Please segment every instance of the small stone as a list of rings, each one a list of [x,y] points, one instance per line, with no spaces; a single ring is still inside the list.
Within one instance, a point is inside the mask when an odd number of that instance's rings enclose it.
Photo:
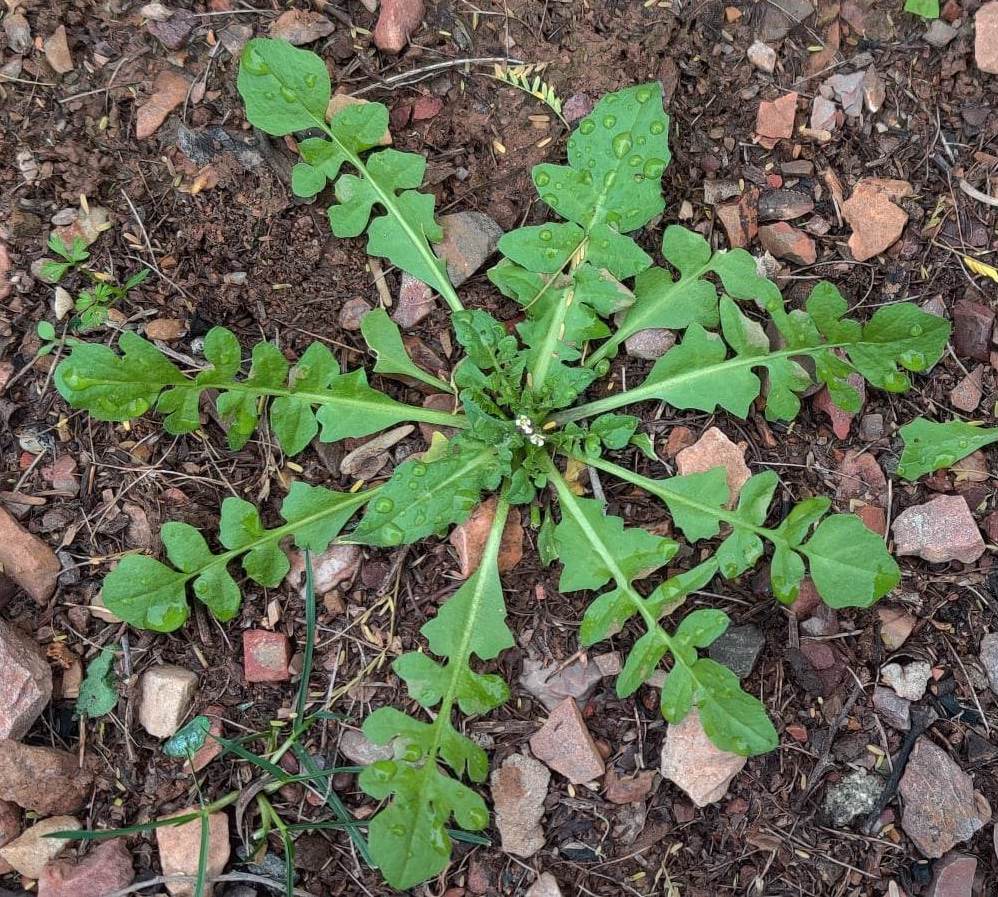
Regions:
[[[807,692],[827,698],[836,692],[846,675],[844,658],[829,642],[810,639],[801,640],[800,649],[796,651],[791,649],[786,653],[795,679]]]
[[[425,284],[404,271],[401,277],[397,304],[391,318],[403,329],[410,329],[415,327],[433,311],[435,304],[433,291]]]
[[[910,701],[899,696],[893,689],[880,686],[876,686],[873,695],[873,705],[880,717],[886,724],[899,731],[908,731],[910,727]]]
[[[495,220],[485,213],[476,211],[466,211],[440,216],[438,221],[444,232],[443,240],[433,247],[436,254],[447,263],[448,276],[454,286],[459,287],[479,269],[495,251],[499,241],[504,232]]]
[[[184,47],[191,33],[198,22],[197,17],[191,12],[182,8],[176,10],[164,20],[154,20],[147,23],[147,29],[167,50],[179,50]]]
[[[883,415],[874,413],[865,415],[861,418],[859,432],[861,438],[866,441],[871,442],[877,441],[883,437],[885,432]]]
[[[594,107],[594,103],[592,98],[588,93],[581,92],[574,94],[566,99],[563,106],[562,113],[567,123],[571,125],[578,121],[590,113]]]
[[[704,204],[713,206],[741,194],[741,186],[738,180],[732,179],[708,179],[703,182]]]
[[[875,113],[879,111],[886,98],[886,86],[884,80],[872,64],[864,73],[862,85],[864,104],[868,112]]]
[[[975,22],[975,58],[977,66],[981,71],[992,74],[998,74],[998,2],[993,0],[981,6],[976,15]]]
[[[285,682],[290,679],[289,663],[290,659],[289,640],[285,634],[264,630],[245,630],[242,635],[244,672],[247,683]]]
[[[457,552],[461,579],[467,579],[479,566],[496,511],[497,499],[493,496],[480,504],[466,521],[452,529],[449,540]],[[509,572],[520,562],[523,552],[523,529],[518,508],[511,508],[504,528],[499,551],[498,565],[500,573]]]
[[[13,841],[0,849],[0,860],[4,860],[18,873],[28,879],[39,879],[47,863],[55,859],[71,842],[45,837],[52,832],[80,829],[80,822],[72,816],[59,815],[51,817],[35,824]]]
[[[953,307],[953,347],[959,356],[971,358],[982,363],[989,363],[991,340],[996,318],[996,312],[986,305],[965,299],[959,299]]]
[[[760,143],[771,148],[780,139],[791,138],[793,131],[798,96],[797,92],[791,92],[773,101],[761,101],[758,111],[755,130]]]
[[[187,325],[182,319],[164,318],[151,321],[145,325],[145,334],[148,339],[164,341],[175,341],[185,335],[187,331]]]
[[[661,754],[661,774],[687,794],[696,806],[702,807],[720,800],[726,792],[732,780],[745,765],[747,758],[720,749],[713,745],[704,730],[697,710],[693,708],[679,724],[668,724],[665,742]]]
[[[883,252],[899,239],[908,220],[908,214],[895,204],[895,200],[912,195],[912,186],[905,181],[870,178],[865,178],[858,182],[851,197],[842,206],[843,216],[853,229],[853,233],[849,240],[849,247],[854,259],[858,261],[865,261]]]
[[[169,114],[183,102],[187,96],[191,83],[185,75],[173,69],[165,69],[157,77],[153,84],[153,91],[149,98],[138,108],[136,115],[136,139],[145,139],[152,135],[163,123]]]
[[[676,343],[676,337],[672,330],[657,328],[652,328],[644,330],[637,331],[625,340],[625,350],[629,357],[646,360],[655,360],[666,354]]]
[[[904,808],[901,824],[903,829],[923,854],[930,858],[939,858],[958,843],[968,840],[991,819],[991,808],[984,796],[974,791],[972,778],[964,773],[951,757],[926,735],[918,739],[910,756],[899,786]]]
[[[44,652],[34,639],[0,620],[0,730],[0,739],[20,739],[25,736],[50,701],[52,694],[52,674]]]
[[[814,200],[807,194],[797,190],[785,189],[779,189],[763,193],[760,197],[758,204],[758,220],[762,222],[783,221],[795,219],[811,213],[814,208]]]
[[[431,119],[440,113],[444,106],[443,100],[435,96],[419,96],[412,105],[411,113],[413,122],[425,121]]]
[[[887,486],[885,475],[874,457],[868,452],[850,449],[845,455],[839,466],[839,477],[836,489],[836,499],[842,503],[856,499],[869,500],[878,504],[884,504]]]
[[[653,770],[642,770],[628,776],[621,776],[611,767],[606,773],[604,781],[605,786],[604,797],[611,803],[622,805],[641,802],[647,797],[651,790],[657,773]]]
[[[98,844],[88,855],[78,862],[67,860],[53,860],[46,864],[38,881],[38,897],[102,897],[129,886],[135,878],[132,857],[123,839],[113,839]]]
[[[604,772],[604,762],[585,724],[575,700],[568,698],[552,711],[547,721],[530,739],[530,747],[536,757],[564,776],[573,784],[587,783],[602,776]]]
[[[318,13],[292,9],[281,14],[271,25],[269,31],[271,37],[285,40],[296,46],[310,43],[332,34],[335,29],[334,23],[330,19]]]
[[[344,729],[339,742],[339,751],[354,764],[366,766],[378,761],[391,759],[395,756],[391,745],[379,745],[372,743],[359,729]]]
[[[584,664],[579,658],[566,666],[556,663],[548,664],[527,656],[523,662],[523,669],[518,681],[528,692],[539,700],[551,712],[567,698],[572,698],[583,707],[605,674],[595,661]]]
[[[950,852],[933,865],[933,878],[926,897],[972,897],[975,876],[978,860],[974,857]]]
[[[197,876],[199,864],[202,824],[201,818],[179,825],[158,827],[155,832],[163,876]],[[228,816],[223,812],[209,814],[208,820],[209,830],[208,843],[207,876],[209,880],[222,874],[230,856]],[[166,887],[173,897],[194,897],[194,882],[167,882]],[[190,807],[170,815],[181,816],[199,812],[200,807]],[[211,897],[214,887],[209,882],[203,890],[204,897]]]
[[[32,38],[29,23],[22,13],[13,6],[13,11],[3,18],[3,28],[7,38],[7,44],[10,51],[15,54],[22,55],[28,52],[32,46]]]
[[[0,568],[5,576],[14,581],[39,605],[45,605],[54,592],[61,569],[61,564],[52,549],[40,538],[30,533],[4,508],[0,505]]]
[[[66,246],[71,246],[78,236],[88,246],[97,240],[100,234],[112,227],[111,214],[110,210],[105,207],[94,204],[88,206],[77,211],[76,218],[66,225],[55,228],[53,232],[62,239]]]
[[[763,72],[772,73],[775,69],[777,58],[776,51],[761,41],[757,40],[748,48],[747,56],[752,65]]]
[[[59,25],[51,36],[44,41],[44,50],[48,63],[57,74],[66,74],[74,70],[74,65],[68,44],[65,26]]]
[[[373,35],[375,45],[384,53],[399,54],[407,43],[411,34],[419,26],[424,14],[424,0],[381,0],[379,17]]]
[[[761,629],[752,623],[730,627],[709,646],[709,657],[732,670],[740,679],[744,679],[751,673],[766,642],[765,636]]]
[[[788,260],[800,265],[810,265],[815,263],[817,257],[815,241],[803,231],[793,227],[785,222],[779,222],[774,224],[759,226],[759,238],[765,250],[772,254],[775,258]]]
[[[860,115],[862,111],[864,98],[863,91],[865,72],[859,71],[848,74],[835,74],[823,82],[822,87],[830,92],[841,104],[846,115],[854,117]]]
[[[333,544],[325,551],[312,557],[313,579],[316,594],[322,596],[343,584],[351,581],[359,570],[363,556],[361,548],[357,545],[345,544],[339,545]],[[291,562],[286,581],[298,590],[303,598],[305,587],[305,560],[303,552],[294,552],[291,556]]]
[[[371,306],[362,298],[354,298],[346,302],[341,309],[338,318],[338,323],[343,329],[351,331],[359,331],[364,316],[371,310]]]
[[[837,121],[837,108],[835,102],[819,94],[813,99],[810,120],[810,126],[813,131],[824,131],[831,132],[835,130]]]
[[[88,770],[79,768],[79,756],[58,749],[42,746],[31,746],[10,740],[2,740],[0,744],[0,799],[13,802],[24,809],[43,815],[71,813],[82,809],[89,795],[94,778]]]
[[[448,393],[437,393],[426,396],[421,403],[424,408],[451,413],[455,412],[456,408],[455,397]],[[420,422],[419,427],[420,433],[423,439],[428,445],[432,443],[434,434],[439,433],[449,439],[458,432],[453,428],[442,425]]]
[[[175,734],[182,724],[196,692],[199,678],[194,672],[175,665],[161,664],[150,668],[143,673],[140,682],[140,695],[139,722],[150,735],[157,738],[168,738]]]
[[[744,459],[747,446],[743,443],[735,445],[718,427],[711,427],[692,445],[676,454],[677,469],[680,475],[705,472],[718,467],[723,467],[726,473],[729,496],[728,507],[734,507],[743,484],[751,477],[751,472]]]
[[[966,564],[973,563],[984,553],[986,546],[965,498],[961,496],[940,495],[926,503],[907,508],[897,517],[892,526],[895,544],[895,554],[901,556],[915,555],[931,563],[944,563],[956,560]]]
[[[524,897],[562,897],[562,892],[555,877],[551,873],[543,872],[525,893]]]
[[[923,697],[932,674],[931,664],[926,661],[916,661],[903,666],[897,663],[890,663],[884,666],[881,671],[881,678],[885,684],[891,687],[898,696],[913,702],[918,701]]]
[[[596,665],[603,678],[618,676],[622,668],[622,661],[620,652],[615,651],[597,655],[592,658],[592,663]]]
[[[847,826],[857,817],[867,815],[874,807],[885,785],[880,778],[863,770],[856,770],[831,787],[826,794],[823,808],[831,825],[836,828]]]
[[[903,645],[913,630],[917,622],[915,617],[903,610],[889,607],[880,607],[877,612],[881,623],[880,635],[883,643],[888,650],[896,651]]]
[[[933,47],[940,50],[949,45],[959,34],[959,29],[954,27],[941,19],[935,19],[930,24],[924,36],[924,40]]]
[[[980,652],[980,660],[986,672],[990,686],[993,692],[998,696],[998,632],[987,634],[982,638]]]
[[[506,758],[491,776],[490,785],[495,811],[495,822],[500,834],[502,848],[505,852],[526,858],[535,855],[545,844],[545,835],[541,822],[551,774],[544,765],[533,758],[516,752]]]
[[[731,248],[747,248],[758,233],[758,219],[755,201],[756,191],[750,191],[739,198],[738,202],[720,205],[715,208],[715,214],[725,230]]]
[[[964,377],[960,381],[950,392],[950,401],[953,406],[962,411],[969,413],[974,412],[980,403],[983,395],[982,383],[984,370],[984,365],[979,365]]]

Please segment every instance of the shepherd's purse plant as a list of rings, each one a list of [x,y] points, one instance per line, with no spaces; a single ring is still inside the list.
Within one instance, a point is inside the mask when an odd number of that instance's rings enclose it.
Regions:
[[[317,438],[325,443],[366,436],[402,422],[423,422],[455,431],[399,465],[385,483],[344,493],[295,481],[280,506],[281,525],[266,527],[253,504],[233,496],[222,502],[216,545],[186,522],[162,526],[165,562],[143,554],[127,554],[103,582],[106,607],[134,626],[166,632],[185,625],[191,592],[223,622],[237,615],[242,598],[233,567],[262,587],[276,587],[290,570],[285,543],[320,553],[335,541],[390,547],[440,535],[465,520],[487,493],[497,494],[496,509],[480,566],[421,629],[428,649],[402,654],[392,665],[425,715],[387,706],[373,711],[362,729],[372,741],[394,747],[394,757],[364,768],[359,787],[384,804],[367,826],[371,854],[389,884],[404,889],[438,874],[452,854],[448,825],[481,831],[490,819],[484,800],[467,782],[482,783],[490,765],[483,749],[460,731],[457,718],[488,713],[506,702],[510,691],[500,676],[475,669],[513,645],[496,561],[510,506],[531,506],[543,562],[561,561],[560,590],[594,594],[578,633],[583,646],[637,632],[615,688],[621,697],[633,694],[667,658],[660,712],[676,724],[695,708],[709,737],[721,749],[752,756],[775,749],[778,736],[759,699],[743,690],[736,675],[702,653],[730,624],[720,609],[696,609],[677,620],[685,598],[715,580],[740,578],[767,555],[773,595],[792,603],[806,574],[831,607],[868,607],[898,585],[899,571],[883,542],[854,515],[831,513],[827,497],[804,498],[778,520],[772,507],[781,483],[772,469],[751,476],[733,503],[723,468],[685,476],[640,475],[617,454],[634,446],[660,466],[635,410],[658,401],[672,408],[746,417],[754,406],[775,422],[795,419],[805,390],[821,383],[842,410],[857,411],[860,397],[847,378],[858,373],[872,386],[899,394],[941,357],[950,331],[947,322],[905,302],[881,306],[865,322],[848,317],[848,304],[830,282],[816,285],[802,308],[791,309],[745,250],[714,251],[701,235],[678,226],[665,227],[660,266],[630,236],[664,213],[661,178],[671,158],[659,84],[637,85],[605,96],[569,137],[567,165],[540,164],[531,173],[541,201],[556,218],[506,233],[488,279],[523,312],[514,329],[482,310],[464,307],[433,247],[442,237],[431,194],[420,192],[426,161],[419,155],[378,146],[388,125],[388,109],[377,103],[349,105],[327,121],[331,82],[321,58],[277,40],[255,39],[244,49],[237,81],[250,123],[273,136],[297,135],[301,161],[293,168],[292,189],[303,198],[334,191],[327,218],[336,237],[367,235],[367,250],[425,282],[444,299],[462,356],[448,381],[421,369],[408,357],[398,328],[381,308],[363,318],[362,334],[376,358],[373,373],[410,377],[454,396],[454,413],[403,404],[373,386],[364,368],[343,370],[325,344],[314,342],[293,365],[272,342],[254,345],[246,374],[241,346],[232,332],[217,326],[204,339],[205,368],[183,371],[151,343],[126,330],[117,348],[77,342],[54,376],[63,398],[102,421],[127,421],[154,409],[171,435],[198,430],[203,394],[212,391],[232,449],[240,449],[265,418],[285,454],[296,455]],[[719,539],[714,549],[696,548],[697,564],[661,575],[681,546],[610,513],[603,502],[585,496],[565,465],[618,478],[662,502],[688,543]],[[919,419],[902,429],[907,445],[896,471],[911,480],[998,439],[998,431]],[[635,387],[608,378],[612,360],[627,337],[650,328],[668,328],[683,335]]]

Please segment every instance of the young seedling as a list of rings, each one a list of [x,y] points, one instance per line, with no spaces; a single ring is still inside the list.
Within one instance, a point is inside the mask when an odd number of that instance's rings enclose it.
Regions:
[[[489,758],[460,728],[456,717],[487,714],[508,699],[505,681],[478,669],[511,645],[497,561],[505,521],[513,505],[548,506],[537,538],[544,561],[561,560],[560,590],[596,593],[581,623],[580,640],[588,646],[625,631],[639,633],[617,681],[618,694],[630,695],[668,658],[660,710],[673,723],[697,708],[707,734],[719,748],[750,756],[775,749],[778,736],[759,699],[744,691],[734,673],[701,654],[730,623],[724,611],[703,607],[678,618],[683,601],[715,580],[742,577],[768,555],[773,594],[792,603],[806,574],[832,607],[868,607],[898,585],[899,571],[881,539],[850,514],[833,514],[827,497],[804,498],[779,519],[772,503],[788,498],[775,471],[755,474],[732,507],[724,469],[677,477],[656,475],[657,458],[637,416],[620,411],[647,402],[744,418],[755,405],[773,422],[796,418],[804,391],[821,383],[841,409],[857,412],[860,396],[847,379],[858,373],[871,386],[899,394],[941,357],[949,334],[949,323],[905,302],[880,307],[866,322],[849,317],[849,305],[831,283],[818,283],[802,308],[788,308],[745,250],[714,251],[701,235],[674,225],[664,228],[661,266],[631,237],[665,211],[660,181],[671,156],[660,84],[641,84],[605,96],[568,139],[567,165],[538,164],[532,174],[541,201],[560,219],[520,228],[503,236],[490,280],[523,314],[514,332],[482,309],[465,309],[432,246],[442,237],[431,194],[419,192],[425,166],[423,156],[378,147],[389,113],[380,103],[349,106],[327,121],[331,85],[322,59],[281,41],[257,39],[244,49],[237,83],[251,124],[276,137],[307,130],[292,177],[295,193],[312,198],[334,185],[327,218],[338,237],[368,236],[367,249],[430,285],[445,300],[462,357],[448,383],[422,370],[406,354],[398,329],[381,309],[364,318],[363,335],[377,358],[373,372],[403,374],[456,394],[461,411],[449,413],[403,404],[371,385],[363,368],[343,371],[325,345],[314,342],[292,366],[277,347],[264,341],[254,346],[247,375],[237,337],[220,327],[206,334],[204,370],[188,375],[135,333],[123,332],[117,353],[107,346],[77,343],[54,377],[64,399],[100,420],[126,421],[154,409],[171,435],[199,429],[201,394],[212,389],[233,450],[244,446],[264,416],[285,454],[301,453],[316,436],[323,442],[366,436],[407,420],[447,426],[458,433],[399,465],[386,483],[347,493],[295,482],[280,507],[283,524],[267,528],[253,504],[232,496],[222,502],[217,549],[189,524],[172,522],[161,528],[166,560],[128,554],[103,582],[107,608],[134,626],[171,632],[188,620],[188,588],[222,621],[234,618],[242,599],[232,564],[258,585],[276,587],[290,569],[284,543],[321,553],[335,540],[389,548],[444,534],[490,492],[499,497],[480,566],[421,629],[429,650],[404,653],[392,666],[425,716],[386,706],[373,711],[362,730],[374,743],[392,746],[393,758],[367,766],[358,779],[363,791],[386,804],[368,822],[370,854],[391,886],[406,889],[439,873],[451,857],[450,819],[466,830],[488,825],[487,805],[471,784],[485,781]],[[613,515],[602,502],[578,495],[562,468],[568,461],[613,476],[661,501],[687,542],[721,541],[697,548],[700,564],[661,577],[680,545]],[[994,434],[916,421],[898,473],[912,478],[994,439]],[[639,384],[624,390],[608,377],[611,361],[630,334],[665,327],[683,335]],[[633,443],[653,460],[640,475],[618,456]]]
[[[100,328],[107,322],[109,310],[116,303],[125,299],[130,291],[144,282],[148,277],[149,269],[143,268],[128,278],[122,286],[112,282],[109,275],[101,274],[91,274],[94,281],[93,286],[80,292],[74,302],[75,319],[74,326],[77,331],[83,333]]]
[[[65,243],[59,235],[54,233],[49,237],[48,246],[61,260],[46,259],[42,262],[40,273],[43,280],[53,284],[58,283],[70,270],[84,264],[90,257],[84,240],[80,237],[74,237],[71,247],[67,248]]]

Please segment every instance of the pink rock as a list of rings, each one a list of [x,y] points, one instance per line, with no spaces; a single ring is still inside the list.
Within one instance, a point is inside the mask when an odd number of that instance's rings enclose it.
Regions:
[[[571,95],[565,102],[563,106],[563,115],[568,124],[573,124],[590,113],[594,107],[593,99],[587,93],[582,92]]]
[[[917,622],[916,618],[905,611],[890,607],[880,607],[877,612],[881,625],[880,633],[882,642],[891,651],[898,650],[911,634]]]
[[[392,314],[393,320],[403,329],[411,329],[421,322],[424,318],[432,312],[435,306],[434,295],[430,287],[408,274],[404,272],[401,278],[397,305]]]
[[[810,265],[816,262],[816,245],[814,240],[803,231],[785,222],[777,222],[772,224],[764,225],[759,228],[759,238],[764,248],[776,258],[789,260],[799,265]]]
[[[940,495],[925,504],[909,507],[898,516],[892,526],[895,544],[895,553],[900,556],[917,555],[930,563],[943,563],[955,560],[969,564],[977,560],[985,552],[985,544],[964,496]]]
[[[8,277],[11,265],[8,251],[5,244],[0,243],[0,300],[5,299],[9,294],[12,288]],[[0,387],[0,392],[2,392],[2,387]]]
[[[661,774],[685,792],[697,807],[702,807],[719,800],[723,797],[733,779],[745,765],[746,758],[717,748],[709,739],[701,724],[698,711],[693,708],[679,724],[668,724],[666,738],[661,755]]]
[[[643,801],[648,795],[652,788],[656,774],[654,770],[642,770],[632,775],[620,776],[614,769],[610,769],[606,772],[604,797],[612,803],[621,805]]]
[[[0,800],[0,849],[14,840],[22,833],[21,813],[18,806],[12,802]],[[12,871],[12,868],[4,859],[0,858],[0,875],[5,875]]]
[[[198,872],[202,825],[200,818],[180,825],[159,827],[155,830],[163,876],[195,876]],[[221,875],[230,856],[228,817],[223,811],[208,816],[208,844],[207,875],[209,879]],[[173,897],[192,897],[194,890],[193,882],[174,882],[166,884],[167,889]],[[190,807],[171,815],[178,816],[199,812],[199,807]],[[213,889],[210,883],[204,889],[204,897],[211,897]]]
[[[904,800],[904,809],[901,826],[925,857],[940,858],[956,844],[967,840],[991,819],[991,807],[982,794],[974,791],[972,779],[956,763],[947,752],[938,747],[927,735],[918,739],[910,756],[899,786],[899,791]]]
[[[746,248],[758,234],[758,214],[757,209],[758,191],[754,190],[743,194],[737,202],[719,205],[715,207],[715,214],[725,230],[731,248]]]
[[[866,499],[880,506],[886,505],[886,479],[881,468],[871,453],[857,450],[848,450],[839,466],[839,477],[836,493],[836,499],[843,502],[855,499]]]
[[[184,74],[172,69],[166,69],[159,74],[153,84],[153,93],[138,109],[136,115],[136,138],[144,139],[152,135],[162,124],[170,113],[186,99],[191,83]]]
[[[911,185],[905,181],[866,178],[858,182],[851,197],[842,206],[843,216],[853,229],[853,233],[849,240],[850,251],[856,261],[865,261],[883,252],[900,238],[908,219],[908,214],[895,204],[896,200],[912,194]]]
[[[382,0],[378,21],[373,32],[374,44],[383,52],[394,54],[400,53],[407,43],[411,34],[422,20],[424,13],[424,0]]]
[[[973,886],[977,865],[977,859],[971,856],[959,854],[950,852],[934,865],[932,882],[927,897],[972,897]]]
[[[985,369],[983,365],[978,365],[974,370],[964,377],[960,381],[950,392],[950,400],[954,407],[968,413],[975,411],[980,403],[983,394],[982,387],[983,374]]]
[[[81,769],[78,755],[50,747],[28,745],[10,740],[0,740],[0,799],[12,802],[23,808],[45,816],[75,812],[82,808],[90,794],[94,776],[85,768]]]
[[[127,887],[135,879],[132,858],[123,838],[100,843],[88,855],[78,862],[67,860],[53,860],[46,865],[38,882],[38,897],[101,897]]]
[[[52,675],[44,653],[37,643],[30,637],[0,620],[0,722],[0,738],[20,739],[24,736],[39,717],[52,696]]]
[[[544,725],[530,739],[531,752],[540,760],[575,784],[587,783],[602,776],[604,772],[604,762],[590,734],[574,699],[568,698],[553,710]]]
[[[292,9],[281,14],[270,26],[270,33],[271,37],[285,40],[296,46],[312,42],[332,34],[335,26],[329,19],[319,13]]]
[[[996,312],[986,305],[962,298],[953,306],[953,346],[959,356],[972,358],[983,363],[988,363],[990,359],[991,338],[996,318]]]
[[[837,107],[833,101],[819,94],[813,100],[810,122],[811,129],[817,131],[831,131],[835,130]]]
[[[729,493],[729,506],[734,506],[743,485],[752,475],[744,459],[747,446],[743,443],[735,445],[718,427],[711,427],[692,445],[680,451],[676,456],[677,469],[680,475],[704,472],[717,467],[725,468]]]
[[[500,767],[491,772],[490,784],[495,810],[496,825],[499,830],[503,851],[522,857],[531,857],[545,845],[545,834],[541,822],[551,774],[544,765],[528,755],[516,753],[506,758]]]
[[[993,1],[986,3],[977,11],[975,21],[975,57],[978,68],[982,71],[992,74],[998,74],[998,2]]]
[[[439,97],[433,96],[421,96],[413,103],[412,110],[412,122],[428,120],[436,116],[443,109],[444,103]]]
[[[755,130],[762,144],[771,147],[780,139],[790,138],[793,132],[798,96],[797,92],[791,92],[773,101],[761,101],[758,111]]]
[[[45,605],[55,589],[61,565],[51,548],[40,538],[28,532],[10,513],[0,506],[0,568],[8,578],[12,579],[38,604]]]
[[[468,520],[453,529],[448,539],[458,554],[461,578],[466,579],[479,567],[488,536],[496,512],[497,499],[493,496],[480,504],[472,513]],[[498,568],[501,573],[511,571],[521,560],[523,552],[523,531],[518,508],[511,508],[503,531],[498,560]]]
[[[363,556],[360,547],[356,545],[334,545],[312,559],[313,578],[316,594],[322,596],[344,583],[351,581],[358,572]],[[305,561],[303,552],[296,552],[291,555],[290,568],[285,581],[297,588],[303,597],[305,588]]]
[[[287,636],[280,633],[263,630],[248,630],[243,632],[244,672],[247,683],[283,682],[290,680],[289,663],[289,642]]]

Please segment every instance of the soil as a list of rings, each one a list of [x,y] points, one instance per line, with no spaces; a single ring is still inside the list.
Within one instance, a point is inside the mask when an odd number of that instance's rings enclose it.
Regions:
[[[639,236],[650,253],[688,201],[686,224],[727,245],[703,198],[705,180],[723,177],[771,189],[791,161],[812,161],[815,174],[798,177],[825,225],[815,265],[781,270],[787,301],[798,304],[818,278],[834,281],[859,315],[896,299],[996,302],[992,284],[964,273],[959,255],[996,249],[996,210],[959,191],[960,177],[979,186],[998,169],[997,79],[978,72],[967,31],[941,52],[923,42],[924,27],[895,0],[823,0],[817,14],[770,43],[780,54],[775,75],[760,75],[744,57],[756,33],[782,4],[763,2],[577,2],[429,0],[424,23],[400,58],[378,54],[369,35],[376,18],[358,1],[315,6],[337,20],[337,31],[313,46],[328,62],[336,88],[399,108],[424,95],[444,100],[434,118],[392,129],[397,147],[426,154],[438,210],[482,209],[507,229],[542,220],[528,176],[532,164],[563,159],[566,131],[539,101],[488,76],[490,65],[460,66],[387,90],[383,79],[443,60],[505,56],[546,66],[542,76],[566,101],[657,78],[666,86],[673,160],[665,175],[666,214]],[[367,358],[359,333],[339,326],[340,307],[351,298],[380,301],[362,241],[331,238],[321,205],[302,202],[289,192],[290,146],[249,129],[235,87],[236,59],[217,45],[222,29],[238,23],[261,35],[285,4],[192,4],[198,23],[182,49],[169,52],[143,27],[138,3],[30,2],[22,4],[34,36],[66,26],[76,69],[58,77],[35,52],[15,80],[0,84],[0,235],[20,276],[0,313],[0,357],[20,370],[35,353],[35,322],[53,319],[52,289],[26,273],[43,254],[52,215],[85,201],[111,209],[112,227],[91,246],[91,266],[122,278],[152,260],[159,270],[120,306],[130,326],[160,318],[186,321],[187,335],[169,345],[184,358],[195,354],[193,341],[218,323],[235,330],[245,348],[265,337],[294,355],[319,338],[350,368]],[[246,686],[241,667],[240,629],[265,623],[288,633],[300,650],[304,635],[302,599],[286,585],[268,592],[246,582],[241,616],[220,626],[197,603],[191,624],[167,637],[101,621],[88,610],[111,563],[127,550],[158,550],[157,529],[166,520],[185,520],[214,533],[219,502],[234,493],[259,503],[269,523],[291,479],[349,489],[337,470],[346,447],[314,446],[289,464],[266,434],[233,453],[210,418],[202,435],[171,438],[149,417],[127,427],[96,422],[68,408],[52,387],[46,358],[0,395],[3,502],[59,551],[66,569],[53,602],[41,610],[20,594],[0,597],[4,615],[87,662],[102,645],[127,640],[127,675],[118,714],[81,727],[69,699],[56,700],[30,738],[75,749],[81,738],[101,762],[100,786],[83,822],[96,828],[138,823],[195,801],[190,778],[137,726],[130,697],[137,673],[163,660],[199,671],[198,708],[222,704],[230,733],[266,730],[291,712],[296,684]],[[876,610],[839,612],[834,645],[849,676],[825,699],[812,694],[789,660],[798,639],[796,620],[768,596],[766,576],[755,572],[697,598],[765,631],[766,647],[745,688],[763,698],[782,735],[779,751],[751,760],[721,802],[697,811],[671,783],[658,783],[644,805],[617,806],[554,775],[544,822],[548,846],[526,863],[490,846],[457,845],[446,879],[424,893],[522,894],[539,870],[552,872],[566,894],[884,895],[893,880],[910,895],[928,893],[929,866],[902,832],[895,798],[874,835],[830,827],[820,808],[826,788],[858,767],[884,769],[903,737],[881,724],[865,698],[842,721],[825,756],[822,742],[857,679],[869,683],[892,654],[879,639]],[[373,707],[406,700],[388,664],[397,653],[422,645],[418,631],[431,608],[454,591],[456,559],[445,539],[397,551],[366,550],[359,574],[320,619],[312,693],[343,717],[318,726],[306,743],[332,763],[343,725],[358,725]],[[939,673],[925,701],[941,714],[930,736],[950,752],[998,808],[998,703],[972,669],[981,633],[998,628],[998,586],[991,548],[977,564],[938,567],[903,558],[904,584],[890,603],[916,614],[918,626],[897,657],[930,660]],[[948,409],[948,392],[967,370],[952,352],[905,396],[870,391],[863,413],[884,415],[884,438],[839,440],[809,403],[793,425],[642,408],[646,426],[661,447],[676,424],[699,433],[713,424],[746,444],[752,470],[777,469],[789,501],[837,491],[845,451],[870,451],[889,474],[900,450],[894,429],[914,416]],[[529,528],[524,559],[503,581],[516,646],[492,665],[514,688],[509,703],[466,729],[489,748],[493,766],[524,745],[547,713],[517,682],[527,653],[561,663],[577,653],[576,627],[591,596],[559,594],[556,569],[540,566]],[[757,104],[793,89],[800,93],[799,122],[825,76],[865,52],[888,87],[883,112],[840,127],[829,143],[786,139],[770,152],[752,142]],[[914,187],[905,234],[888,252],[865,263],[852,262],[823,171],[850,187],[863,176],[902,178]],[[618,773],[657,767],[665,727],[653,688],[622,701],[605,678],[583,715]],[[299,886],[315,894],[389,894],[377,874],[359,863],[345,836],[305,835],[299,841]],[[247,171],[230,155],[214,161],[216,186],[191,190],[200,169],[176,145],[181,127],[242,129],[263,160]],[[149,139],[135,140],[135,115],[157,73],[173,65],[196,79],[189,99]],[[41,442],[47,457],[70,454],[78,464],[80,495],[53,488],[25,452]],[[666,522],[660,504],[607,483],[610,511],[645,527]],[[981,895],[998,892],[998,872],[990,824],[960,849],[977,856]],[[890,516],[955,484],[950,474],[915,487],[896,482],[882,501]],[[210,799],[248,780],[249,767],[225,759],[206,768],[201,791]],[[480,273],[460,290],[464,301],[510,320],[515,314]],[[434,352],[452,360],[442,308],[412,331]],[[374,808],[349,775],[334,782],[347,806],[365,816]],[[980,520],[996,508],[992,473],[969,492]],[[638,382],[649,364],[622,356],[613,367],[614,384]],[[842,48],[815,69],[816,49],[837,21]],[[131,842],[142,874],[159,868],[150,838]],[[290,791],[276,805],[290,820],[317,814]],[[622,452],[621,459],[662,477],[671,468]],[[425,446],[417,432],[394,449],[396,460]],[[982,409],[994,408],[994,371],[987,371]],[[822,755],[832,764],[802,802]],[[32,183],[22,175],[27,150],[41,171]],[[419,392],[393,383],[391,393],[418,403]],[[636,633],[624,632],[609,647],[626,651]],[[386,271],[388,292],[397,295],[398,272]],[[972,16],[977,0],[962,0],[959,17]],[[75,273],[63,283],[72,292],[86,283]]]

